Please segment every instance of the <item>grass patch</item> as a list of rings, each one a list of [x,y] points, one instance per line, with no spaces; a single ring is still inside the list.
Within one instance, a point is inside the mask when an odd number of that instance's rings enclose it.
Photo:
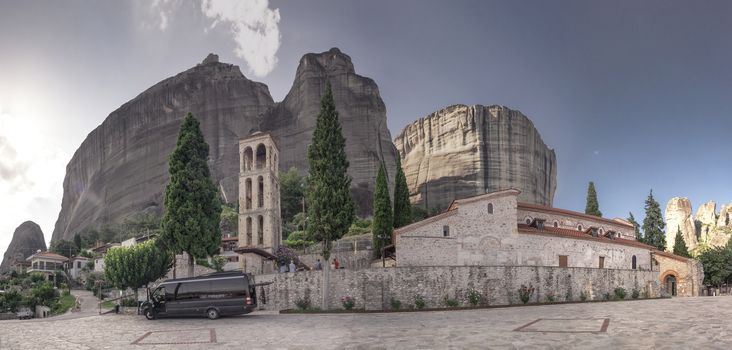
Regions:
[[[52,315],[57,315],[62,314],[66,312],[70,309],[74,307],[76,300],[75,296],[71,295],[65,295],[60,297],[57,303],[53,306],[52,311]]]

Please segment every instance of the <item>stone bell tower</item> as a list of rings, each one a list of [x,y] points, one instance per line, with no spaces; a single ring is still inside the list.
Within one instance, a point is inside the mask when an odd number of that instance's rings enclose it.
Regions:
[[[238,246],[236,250],[240,255],[240,263],[242,271],[254,274],[258,274],[275,272],[275,263],[272,258],[280,244],[281,239],[280,193],[278,171],[279,151],[270,133],[255,132],[249,138],[239,140],[240,165],[239,188]]]

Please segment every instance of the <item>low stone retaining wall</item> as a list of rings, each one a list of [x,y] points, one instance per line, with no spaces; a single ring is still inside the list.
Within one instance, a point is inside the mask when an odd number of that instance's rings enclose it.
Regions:
[[[531,285],[536,289],[529,302],[547,302],[547,295],[553,295],[555,301],[579,301],[582,293],[590,300],[601,300],[607,292],[611,295],[616,287],[624,287],[629,299],[634,289],[653,298],[659,296],[658,271],[584,268],[570,268],[527,266],[437,266],[433,267],[405,267],[364,269],[355,271],[347,270],[330,271],[330,288],[329,309],[342,309],[340,298],[347,295],[355,298],[357,308],[369,310],[389,309],[391,298],[400,300],[404,309],[414,304],[415,296],[420,294],[428,307],[444,307],[445,298],[455,299],[463,306],[469,305],[467,293],[471,288],[479,291],[487,305],[508,305],[521,303],[518,291],[521,285]],[[273,282],[257,289],[261,308],[269,310],[295,309],[297,299],[309,297],[313,307],[321,307],[323,271],[309,271],[293,273],[256,276],[256,283]]]

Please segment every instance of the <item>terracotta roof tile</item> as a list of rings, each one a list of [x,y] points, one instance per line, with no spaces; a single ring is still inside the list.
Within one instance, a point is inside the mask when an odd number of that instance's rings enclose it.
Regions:
[[[551,235],[567,237],[581,239],[598,241],[604,243],[617,244],[636,247],[650,250],[651,251],[656,251],[656,248],[634,240],[619,238],[612,239],[602,236],[595,237],[585,232],[571,229],[557,228],[545,226],[543,230],[524,224],[518,224],[518,229],[520,232],[527,233]]]
[[[579,217],[590,220],[598,221],[616,225],[625,226],[632,228],[634,228],[633,225],[623,221],[616,220],[593,216],[582,213],[569,210],[556,208],[535,204],[522,202],[518,202],[518,209],[533,210],[551,213],[554,213]]]

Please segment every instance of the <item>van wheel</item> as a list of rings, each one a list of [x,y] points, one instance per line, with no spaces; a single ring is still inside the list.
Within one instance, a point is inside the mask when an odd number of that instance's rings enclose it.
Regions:
[[[157,319],[156,318],[156,314],[153,308],[146,308],[144,312],[146,319],[151,320]]]
[[[219,312],[215,308],[211,308],[207,310],[206,314],[209,319],[213,320],[219,318]]]

